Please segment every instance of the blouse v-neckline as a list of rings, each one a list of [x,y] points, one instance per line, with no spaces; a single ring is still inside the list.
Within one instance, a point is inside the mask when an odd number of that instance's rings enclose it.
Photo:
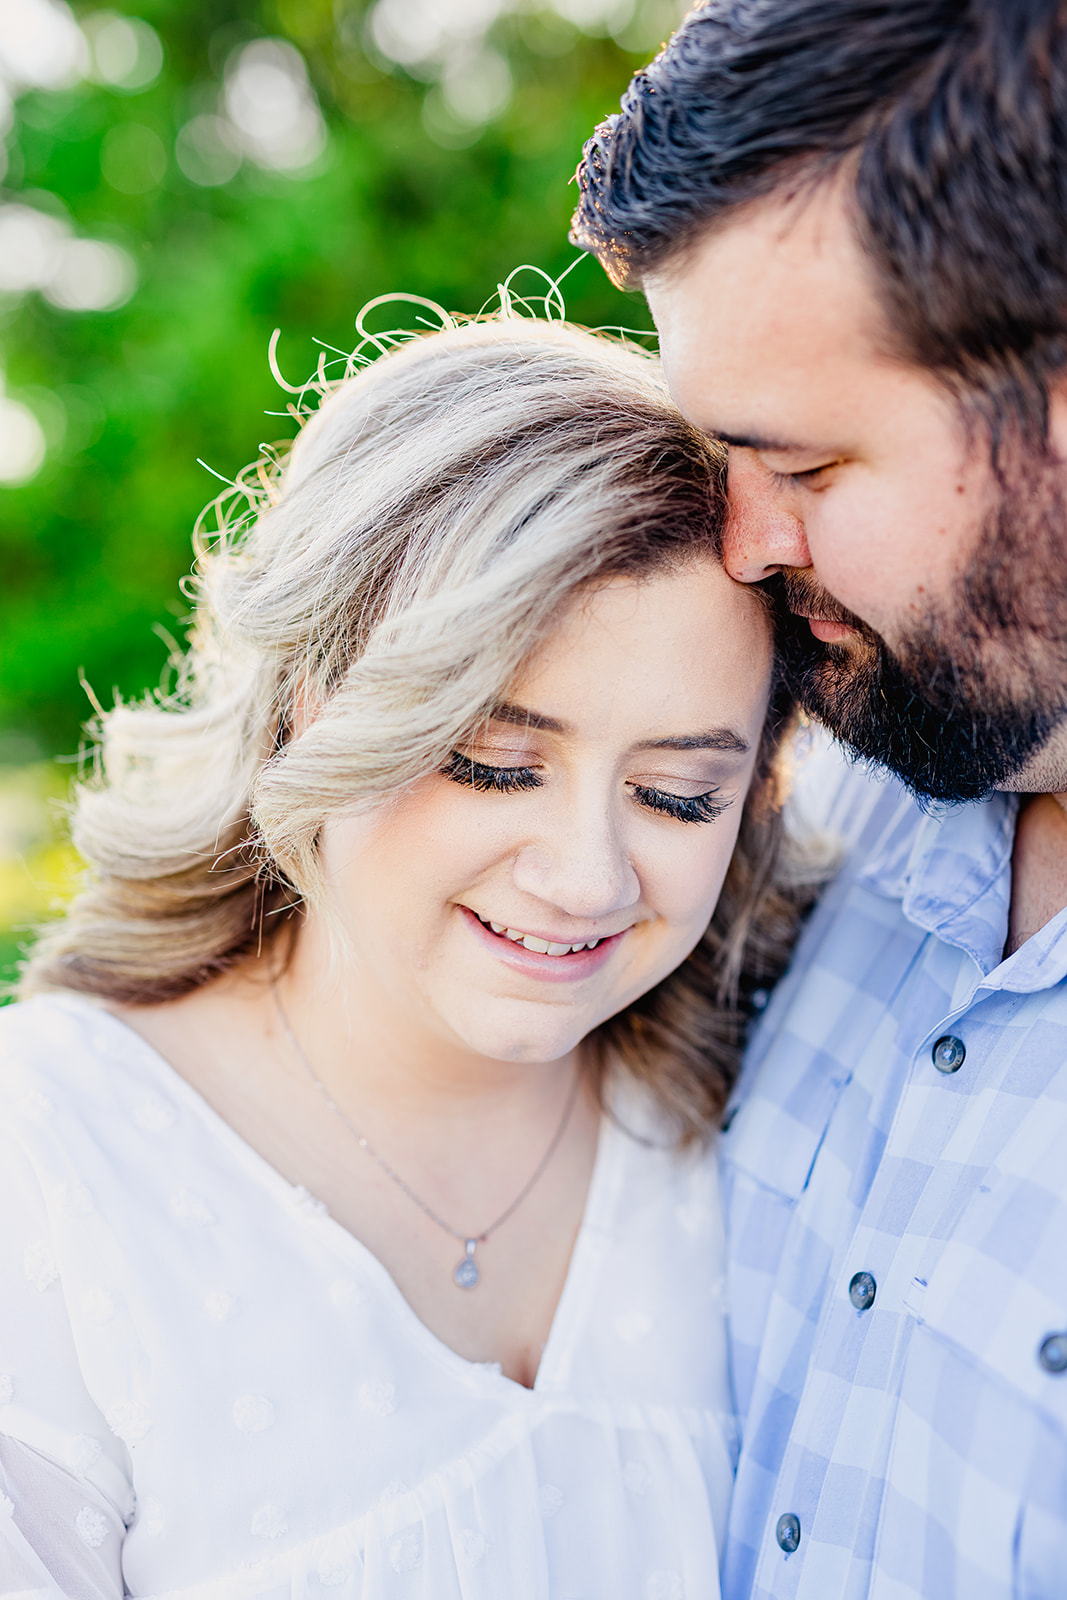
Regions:
[[[158,1050],[125,1021],[91,999],[74,993],[52,996],[63,1005],[86,1011],[110,1028],[129,1050],[130,1044],[157,1081],[160,1090],[184,1101],[207,1135],[221,1145],[254,1183],[290,1210],[301,1206],[313,1208],[335,1255],[353,1257],[376,1283],[382,1298],[428,1357],[467,1383],[512,1392],[516,1401],[531,1400],[565,1386],[571,1355],[594,1300],[599,1266],[612,1235],[612,1225],[621,1189],[628,1136],[622,1123],[607,1108],[601,1114],[594,1165],[578,1232],[534,1381],[529,1388],[504,1374],[497,1363],[471,1361],[454,1350],[419,1317],[380,1258],[337,1219],[305,1186],[293,1184],[264,1156],[254,1148]]]

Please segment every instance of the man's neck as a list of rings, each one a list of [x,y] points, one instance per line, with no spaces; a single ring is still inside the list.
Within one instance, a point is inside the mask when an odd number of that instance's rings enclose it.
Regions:
[[[1038,932],[1067,905],[1067,794],[1044,794],[1022,799],[1012,858],[1012,888],[1008,936],[1004,952],[1006,958]]]

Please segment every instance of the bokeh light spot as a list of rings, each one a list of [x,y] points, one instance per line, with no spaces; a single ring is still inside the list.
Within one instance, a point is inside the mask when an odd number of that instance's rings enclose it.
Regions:
[[[150,86],[158,77],[163,65],[163,48],[157,32],[143,19],[102,11],[82,17],[82,27],[89,41],[92,60],[92,74],[96,81],[130,92],[138,92]]]
[[[64,245],[58,266],[44,290],[45,297],[56,307],[71,311],[100,311],[113,309],[128,300],[136,287],[136,270],[130,255],[118,245],[90,239],[69,239]]]
[[[409,68],[447,58],[457,44],[481,41],[499,17],[513,8],[512,0],[377,0],[370,14],[369,29],[372,40],[387,58]]]
[[[262,167],[283,171],[303,168],[321,156],[327,139],[325,126],[300,52],[287,41],[260,38],[234,51],[226,67],[224,98],[225,109],[236,133],[235,141],[246,155]]]
[[[45,434],[35,415],[28,407],[9,397],[0,394],[0,482],[12,487],[27,482],[36,475],[44,461],[46,453]]]
[[[57,219],[32,207],[17,203],[0,207],[0,291],[18,293],[44,288],[59,266],[63,249],[69,230]]]
[[[88,65],[86,41],[69,7],[60,0],[4,0],[0,10],[0,75],[17,93],[26,88],[60,89],[72,86],[83,77]]]
[[[441,89],[445,106],[460,123],[481,126],[495,119],[506,107],[512,96],[512,78],[507,60],[495,50],[485,47],[466,59],[460,58],[449,63],[442,76]]]
[[[586,32],[615,33],[624,28],[632,19],[635,7],[635,0],[553,0],[553,7],[560,16]]]
[[[226,183],[235,176],[241,164],[241,153],[235,146],[230,126],[226,120],[214,115],[204,114],[192,118],[180,129],[175,146],[175,155],[177,163],[184,176],[193,184],[203,187],[219,186]]]
[[[117,124],[108,130],[101,147],[101,170],[106,181],[119,192],[132,195],[145,193],[158,186],[166,173],[167,155],[162,141],[152,128],[131,122]]]

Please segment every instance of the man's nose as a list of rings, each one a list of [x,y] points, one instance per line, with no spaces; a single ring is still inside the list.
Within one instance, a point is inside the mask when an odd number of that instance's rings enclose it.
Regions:
[[[776,485],[773,474],[749,451],[731,449],[728,477],[728,516],[723,538],[723,556],[726,569],[735,580],[747,583],[760,581],[784,567],[805,568],[813,565],[803,523],[789,506],[788,499]]]

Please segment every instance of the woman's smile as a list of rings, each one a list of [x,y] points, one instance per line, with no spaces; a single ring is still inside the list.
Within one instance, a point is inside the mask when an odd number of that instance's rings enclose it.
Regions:
[[[462,905],[457,908],[475,936],[494,957],[504,961],[512,969],[526,973],[534,978],[572,982],[580,981],[599,971],[615,952],[633,925],[614,934],[576,943],[567,943],[542,937],[490,921]]]

